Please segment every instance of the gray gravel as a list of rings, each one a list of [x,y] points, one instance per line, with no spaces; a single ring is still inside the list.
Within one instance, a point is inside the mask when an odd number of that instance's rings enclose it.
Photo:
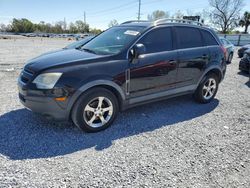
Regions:
[[[102,132],[93,134],[83,133],[69,123],[57,123],[48,121],[39,116],[32,113],[22,107],[18,101],[16,82],[19,71],[0,72],[0,187],[143,187],[250,187],[250,86],[247,76],[239,73],[238,68],[239,59],[235,57],[232,64],[228,66],[226,77],[220,86],[216,99],[212,103],[203,105],[195,103],[190,96],[181,97],[139,107],[131,109],[120,114],[112,127]],[[17,51],[14,57],[10,57],[10,62],[4,57],[6,63],[19,63]],[[33,45],[27,46],[25,57],[30,58],[36,54],[29,51]],[[13,50],[18,48],[18,40],[13,48],[8,49]],[[15,54],[12,50],[4,55]],[[1,40],[0,53],[4,46]],[[49,49],[41,47],[40,52]],[[50,48],[56,49],[61,43]],[[4,54],[0,54],[2,60]]]

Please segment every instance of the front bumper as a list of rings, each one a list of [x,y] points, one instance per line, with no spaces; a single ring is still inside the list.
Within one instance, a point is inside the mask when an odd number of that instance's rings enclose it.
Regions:
[[[244,54],[244,51],[238,51],[238,57],[242,58]]]
[[[243,58],[242,58],[239,64],[239,68],[240,70],[249,72],[250,70],[250,63],[247,59]]]
[[[60,102],[55,101],[53,96],[46,96],[43,91],[35,90],[30,90],[24,87],[24,86],[21,81],[18,82],[19,98],[21,103],[27,108],[36,113],[38,113],[44,116],[48,119],[50,119],[60,121],[65,121],[69,119],[69,110],[67,110],[67,105]]]

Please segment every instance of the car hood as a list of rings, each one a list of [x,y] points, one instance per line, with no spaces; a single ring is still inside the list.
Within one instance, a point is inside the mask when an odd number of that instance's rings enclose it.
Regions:
[[[241,47],[243,48],[250,48],[250,44],[248,44],[243,46]]]
[[[249,49],[244,52],[244,53],[250,56],[250,49]]]
[[[86,64],[86,60],[97,59],[102,57],[104,56],[94,54],[79,50],[74,49],[62,50],[64,49],[60,50],[59,50],[43,54],[33,59],[31,59],[25,67],[26,68],[36,72],[37,71],[39,71],[47,69],[54,67],[58,67],[68,65],[77,64],[81,63],[81,64],[85,62]]]

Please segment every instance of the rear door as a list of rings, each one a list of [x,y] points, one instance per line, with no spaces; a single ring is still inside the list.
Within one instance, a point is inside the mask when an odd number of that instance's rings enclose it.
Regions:
[[[199,29],[195,27],[181,26],[176,26],[175,29],[176,38],[178,53],[178,69],[177,80],[178,84],[177,87],[181,87],[193,85],[197,83],[197,81],[200,77],[205,69],[207,64],[208,64],[209,58],[209,51],[207,47],[205,46]]]
[[[177,55],[177,51],[173,51],[173,46],[172,27],[160,27],[152,30],[143,36],[136,44],[142,44],[145,46],[146,50],[145,54],[139,56],[137,64],[130,64],[130,97],[136,97],[155,93],[173,88],[175,85],[177,73],[177,61],[176,63]]]

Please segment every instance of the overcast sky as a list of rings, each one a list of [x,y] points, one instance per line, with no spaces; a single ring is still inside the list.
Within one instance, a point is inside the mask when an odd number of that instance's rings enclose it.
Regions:
[[[26,18],[36,23],[43,21],[53,23],[57,21],[61,21],[65,18],[67,23],[77,20],[84,20],[84,10],[86,13],[86,17],[87,23],[89,23],[91,28],[97,27],[95,28],[106,29],[111,19],[116,19],[120,23],[127,20],[133,20],[137,18],[138,8],[138,0],[124,0],[122,1],[116,0],[45,0],[0,0],[0,23],[9,23],[12,18]],[[146,19],[148,14],[152,13],[155,10],[160,10],[167,11],[173,14],[175,12],[179,10],[185,12],[188,10],[192,12],[198,12],[209,7],[208,0],[141,0],[142,4],[141,9],[142,15],[142,19]],[[245,0],[244,10],[250,11],[250,0]]]

